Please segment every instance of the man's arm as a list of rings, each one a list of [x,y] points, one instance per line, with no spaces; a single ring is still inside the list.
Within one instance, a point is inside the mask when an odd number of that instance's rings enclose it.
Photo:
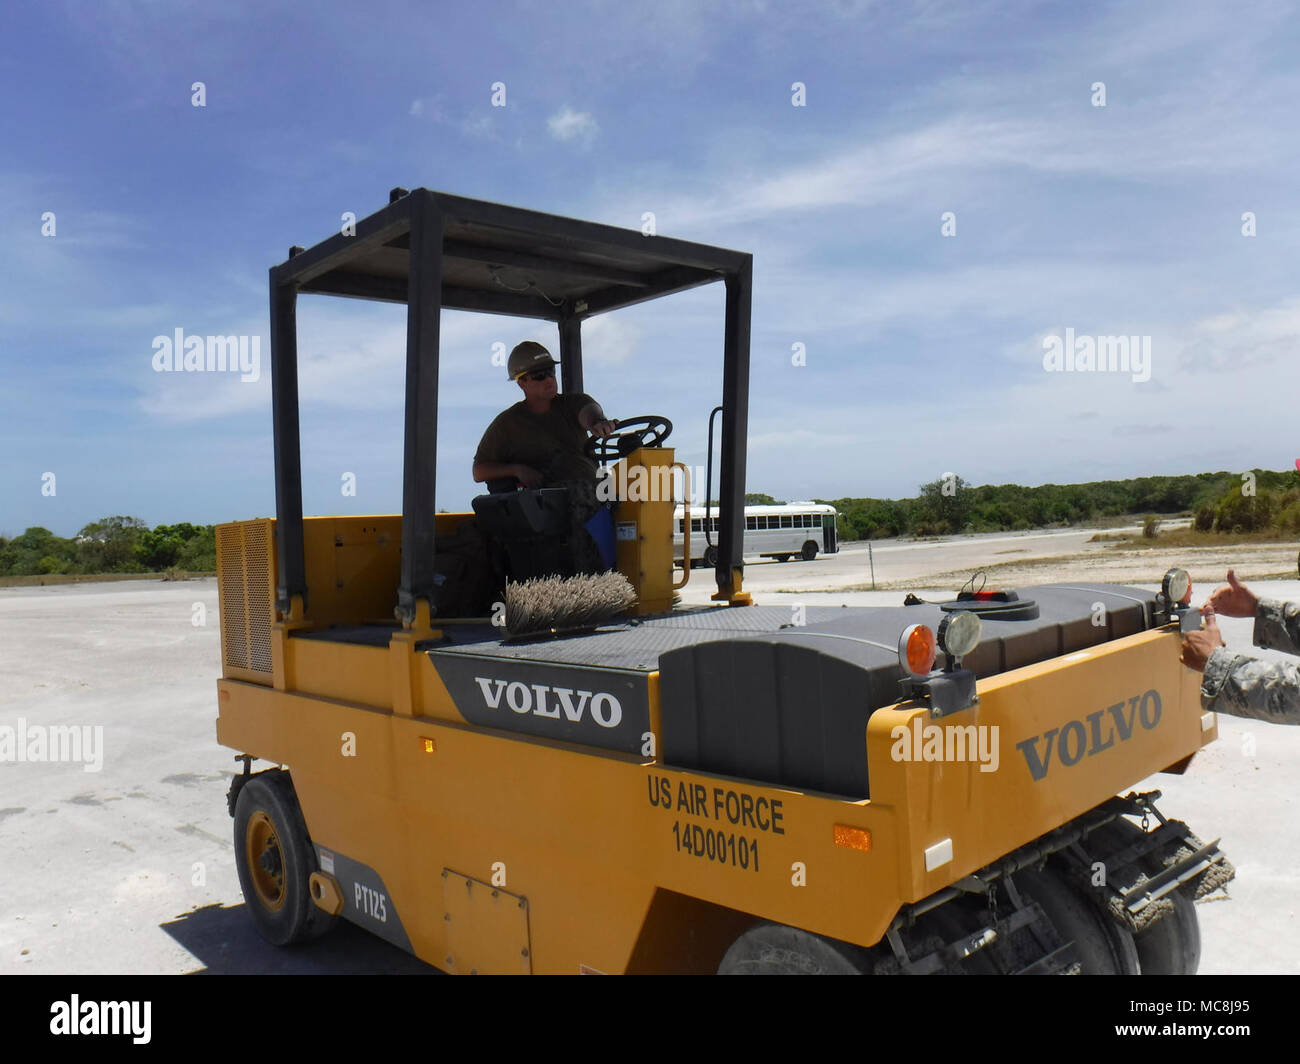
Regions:
[[[1288,603],[1273,599],[1262,599],[1237,579],[1234,568],[1227,571],[1227,583],[1215,589],[1206,601],[1206,607],[1219,615],[1237,618],[1255,618],[1253,642],[1256,646],[1300,655],[1300,605]]]
[[[520,479],[518,471],[520,467],[514,464],[497,462],[477,461],[473,465],[472,477],[475,482],[481,483],[486,481],[513,477]]]
[[[617,422],[607,418],[598,402],[588,395],[582,394],[579,399],[587,400],[580,408],[577,415],[578,422],[583,429],[603,438],[614,432],[617,428]]]
[[[507,433],[505,422],[506,412],[493,420],[483,435],[475,455],[472,468],[472,480],[477,483],[509,478],[514,478],[528,488],[538,487],[543,477],[536,470],[524,464],[501,461],[502,454],[510,454],[505,448]]]
[[[1219,647],[1209,657],[1205,665],[1201,694],[1202,709],[1280,724],[1300,725],[1300,666],[1290,662],[1269,662],[1247,655],[1237,654],[1226,647]]]
[[[1256,646],[1300,655],[1300,604],[1271,599],[1260,599],[1255,616],[1253,642]]]

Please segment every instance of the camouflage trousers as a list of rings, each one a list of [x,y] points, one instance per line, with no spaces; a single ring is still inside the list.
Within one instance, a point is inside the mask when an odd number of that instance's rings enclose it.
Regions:
[[[570,522],[569,539],[573,549],[575,573],[601,573],[607,570],[595,540],[585,527],[587,522],[603,508],[604,504],[596,496],[596,481],[588,477],[547,482],[545,486],[564,488],[568,490]]]

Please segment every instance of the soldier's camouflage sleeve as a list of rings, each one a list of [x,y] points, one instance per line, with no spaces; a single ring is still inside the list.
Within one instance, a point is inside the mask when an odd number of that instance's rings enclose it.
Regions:
[[[1201,691],[1202,708],[1206,710],[1282,724],[1300,725],[1300,665],[1290,662],[1266,661],[1220,647],[1211,655],[1206,664]],[[1254,638],[1255,645],[1300,654],[1300,605],[1273,600],[1261,600],[1257,611]]]
[[[1253,635],[1253,641],[1256,646],[1300,655],[1300,603],[1289,603],[1272,599],[1261,599],[1258,604]]]

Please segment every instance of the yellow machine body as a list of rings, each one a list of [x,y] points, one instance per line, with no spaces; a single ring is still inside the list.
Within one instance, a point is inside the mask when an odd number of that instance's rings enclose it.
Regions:
[[[350,918],[444,970],[461,973],[706,972],[741,930],[762,918],[864,946],[878,943],[901,906],[926,898],[1160,770],[1188,758],[1217,735],[1214,716],[1200,711],[1198,676],[1179,664],[1177,625],[1149,630],[980,680],[977,705],[934,723],[929,705],[909,700],[872,713],[861,740],[871,779],[870,799],[856,800],[665,765],[659,672],[648,671],[625,692],[649,706],[641,748],[617,752],[469,720],[429,650],[441,633],[400,628],[390,620],[401,554],[398,516],[307,518],[304,523],[309,600],[300,617],[275,614],[275,522],[265,519],[218,526],[223,662],[216,733],[223,746],[289,768],[308,831],[330,875],[322,907],[365,887],[383,898]],[[619,504],[618,566],[649,606],[671,606],[672,498]],[[1000,767],[896,755],[901,735],[921,736],[931,723],[997,728]],[[1076,737],[1038,779],[1026,750],[1047,734]],[[1127,737],[1099,734],[1096,718],[1118,702],[1132,706]],[[329,638],[328,628],[371,625],[377,634],[368,645]],[[640,451],[630,463],[672,468],[671,450]],[[438,531],[450,531],[470,514],[439,514]],[[505,725],[520,709],[496,688]]]

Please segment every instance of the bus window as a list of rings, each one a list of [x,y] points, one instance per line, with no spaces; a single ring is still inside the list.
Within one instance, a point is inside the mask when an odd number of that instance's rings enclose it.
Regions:
[[[757,518],[752,516],[746,517],[746,530],[756,530],[757,526]]]
[[[781,518],[781,527],[786,528],[793,528],[793,518],[789,515],[783,515]]]

